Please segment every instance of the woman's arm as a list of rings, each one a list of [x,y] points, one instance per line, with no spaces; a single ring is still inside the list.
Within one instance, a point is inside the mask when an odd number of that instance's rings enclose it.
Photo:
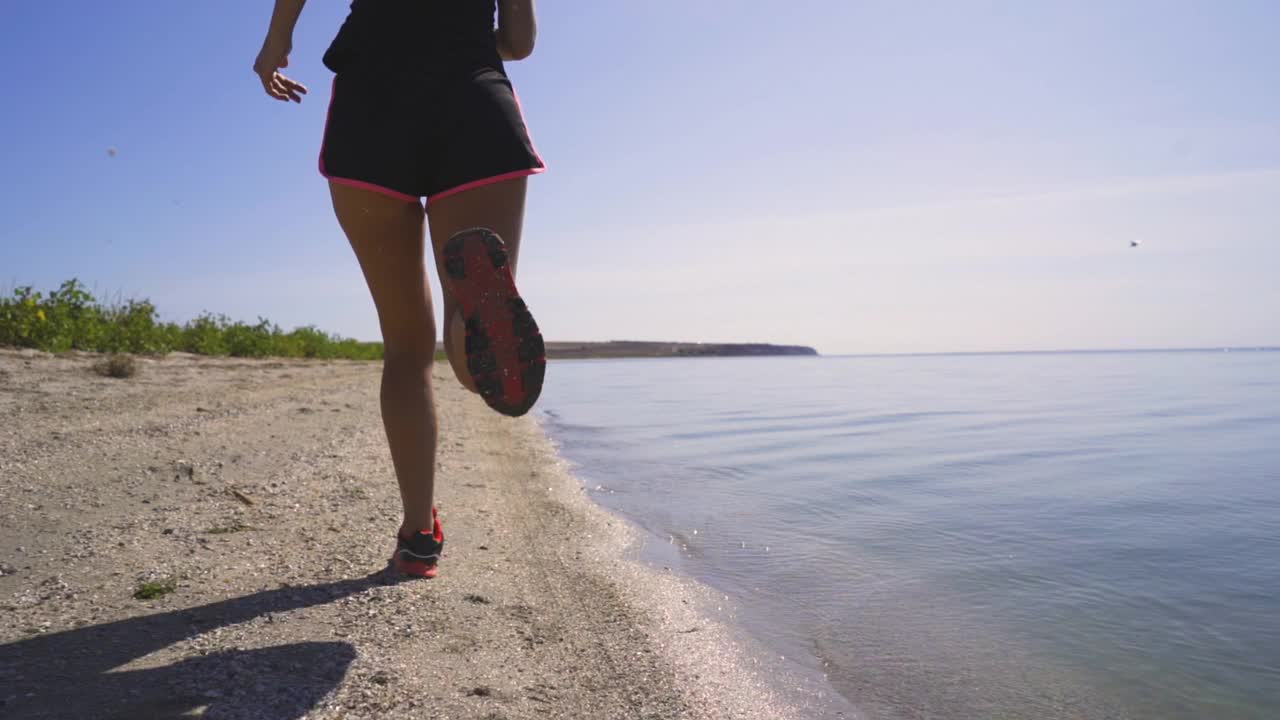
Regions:
[[[292,48],[292,37],[293,31],[306,0],[276,0],[266,39],[253,67],[254,72],[258,75],[267,94],[279,100],[301,102],[301,95],[306,94],[307,90],[305,86],[277,72],[279,68],[287,67],[289,54]]]
[[[498,14],[497,45],[500,56],[505,60],[521,60],[528,57],[533,51],[536,38],[536,24],[534,0],[498,0]]]
[[[268,35],[291,39],[295,27],[306,0],[276,0],[269,27]]]

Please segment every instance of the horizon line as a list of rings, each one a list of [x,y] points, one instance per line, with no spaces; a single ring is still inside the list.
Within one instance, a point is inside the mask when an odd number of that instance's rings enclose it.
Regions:
[[[1172,353],[1180,352],[1280,352],[1280,345],[1233,345],[1231,346],[1206,346],[1127,348],[1090,348],[1035,350],[987,350],[951,351],[879,352],[842,353],[822,356],[827,357],[897,357],[920,356],[995,355],[1070,354]]]

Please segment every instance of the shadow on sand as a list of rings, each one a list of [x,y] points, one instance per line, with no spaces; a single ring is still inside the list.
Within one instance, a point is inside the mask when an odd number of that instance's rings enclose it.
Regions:
[[[287,720],[303,716],[341,682],[355,657],[355,648],[346,642],[303,642],[252,650],[225,651],[189,658],[163,667],[112,672],[119,667],[190,637],[262,616],[325,604],[394,581],[381,571],[361,578],[265,591],[206,605],[34,637],[0,646],[0,717],[4,720],[35,720],[103,718],[109,720],[175,720],[179,718],[245,716]]]

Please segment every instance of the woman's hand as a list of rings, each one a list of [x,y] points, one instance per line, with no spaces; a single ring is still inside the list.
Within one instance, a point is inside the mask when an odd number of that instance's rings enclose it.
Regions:
[[[288,67],[288,56],[292,48],[291,36],[280,37],[269,33],[253,66],[254,72],[258,75],[267,94],[276,100],[300,102],[308,90],[305,86],[279,73],[278,69]]]

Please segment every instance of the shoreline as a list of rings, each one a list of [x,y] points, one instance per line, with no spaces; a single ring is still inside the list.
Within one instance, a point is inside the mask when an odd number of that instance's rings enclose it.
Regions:
[[[437,495],[447,540],[439,579],[394,583],[382,573],[398,517],[398,499],[378,415],[376,362],[214,359],[182,355],[140,359],[141,374],[125,381],[98,377],[87,369],[100,356],[0,350],[0,603],[10,621],[0,631],[0,686],[0,716],[21,718],[178,716],[229,718],[488,717],[807,718],[776,690],[778,666],[746,649],[708,587],[636,560],[637,529],[593,502],[534,418],[501,419],[458,385],[446,367],[434,368],[441,422]],[[136,599],[146,582],[160,597]]]
[[[546,420],[540,416],[536,422],[563,477],[572,485],[566,502],[581,504],[581,511],[609,527],[604,558],[615,581],[627,585],[639,605],[664,618],[661,623],[676,642],[671,649],[673,662],[684,665],[686,676],[695,678],[712,670],[722,674],[716,682],[725,692],[740,693],[742,689],[729,687],[746,680],[757,697],[771,697],[777,708],[771,718],[802,718],[806,720],[861,717],[851,702],[842,696],[820,669],[805,665],[767,645],[739,617],[739,602],[696,577],[684,564],[686,556],[670,548],[661,536],[595,499],[583,479],[573,473],[574,463],[563,456],[554,432],[545,426]],[[733,673],[745,671],[745,677],[734,678]],[[748,714],[727,717],[755,717]],[[691,637],[695,627],[699,637]],[[717,669],[716,663],[727,664]]]
[[[701,705],[719,709],[708,717],[793,719],[854,718],[853,709],[820,673],[778,655],[750,633],[738,618],[736,601],[698,579],[680,565],[683,558],[677,554],[672,566],[660,566],[661,538],[593,499],[585,483],[572,472],[573,463],[561,455],[558,443],[540,419],[532,419],[538,445],[562,486],[556,499],[584,515],[597,530],[595,552],[588,557],[600,573],[627,590],[629,601],[653,617],[665,658],[676,667],[684,687]]]

